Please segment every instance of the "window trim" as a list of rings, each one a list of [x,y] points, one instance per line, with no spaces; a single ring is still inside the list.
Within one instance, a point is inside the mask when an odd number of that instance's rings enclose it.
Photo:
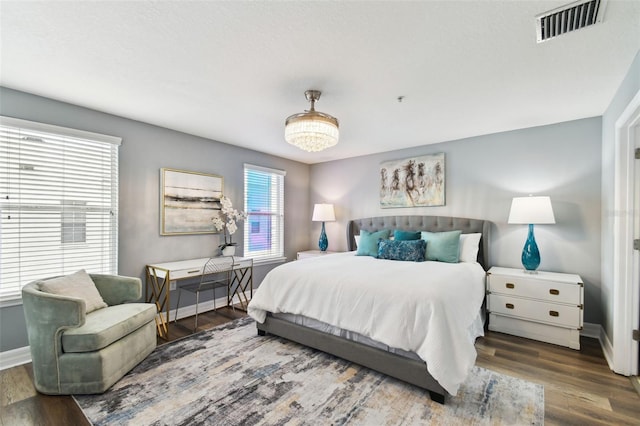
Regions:
[[[0,116],[0,125],[23,128],[27,130],[51,133],[54,133],[61,136],[93,140],[99,142],[110,143],[118,146],[122,145],[122,138],[113,136],[75,129],[65,127],[42,123],[5,116]]]

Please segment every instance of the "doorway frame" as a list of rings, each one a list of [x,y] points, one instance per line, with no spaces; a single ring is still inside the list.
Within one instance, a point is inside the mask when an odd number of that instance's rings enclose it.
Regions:
[[[634,173],[640,173],[635,156],[635,132],[640,132],[640,89],[617,120],[615,126],[614,216],[613,277],[613,371],[626,376],[638,375],[639,350],[638,345],[632,338],[632,331],[637,328],[640,316],[640,284],[638,280],[637,265],[634,265],[633,246],[629,241],[628,235],[633,235],[634,227]]]

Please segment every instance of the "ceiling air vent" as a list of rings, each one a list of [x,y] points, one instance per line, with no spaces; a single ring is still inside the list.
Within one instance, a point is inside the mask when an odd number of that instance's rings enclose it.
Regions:
[[[536,20],[537,42],[539,43],[556,37],[560,35],[586,27],[602,21],[607,1],[609,0],[589,0],[585,1],[578,1],[536,16]]]

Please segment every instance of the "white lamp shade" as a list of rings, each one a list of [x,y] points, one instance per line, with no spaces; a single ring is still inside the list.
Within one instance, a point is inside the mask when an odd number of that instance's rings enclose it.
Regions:
[[[550,198],[547,196],[530,196],[528,197],[514,197],[512,201],[508,222],[510,224],[555,224],[555,220]]]
[[[319,221],[324,222],[331,221],[335,221],[335,215],[334,208],[333,204],[315,204],[313,212],[312,221]]]

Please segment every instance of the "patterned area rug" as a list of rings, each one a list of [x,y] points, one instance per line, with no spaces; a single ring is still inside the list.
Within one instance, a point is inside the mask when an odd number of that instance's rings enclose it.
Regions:
[[[258,337],[253,319],[247,317],[183,339],[160,346],[145,360],[105,393],[100,395],[78,395],[74,398],[93,425],[280,425],[284,424],[345,425],[411,425],[418,424],[459,425],[506,424],[511,425],[544,424],[544,396],[542,386],[477,367],[472,372],[455,397],[446,397],[445,406],[431,401],[428,392],[357,365],[309,348],[272,336]]]

